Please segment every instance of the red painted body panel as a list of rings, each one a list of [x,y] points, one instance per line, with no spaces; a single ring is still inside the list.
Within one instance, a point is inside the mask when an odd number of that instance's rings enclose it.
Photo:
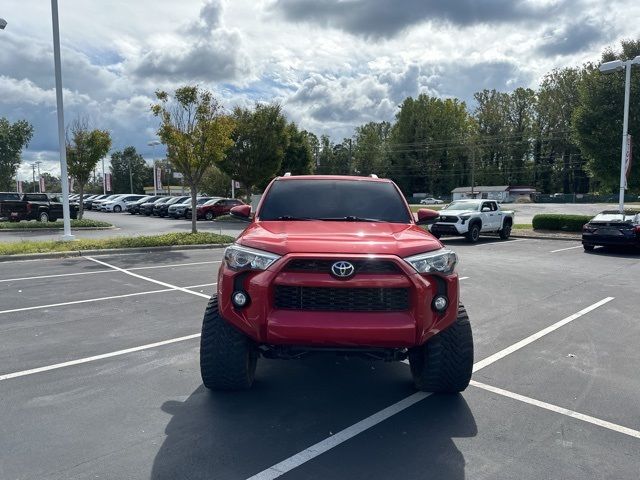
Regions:
[[[217,288],[219,307],[222,317],[259,343],[273,345],[404,348],[423,344],[432,336],[451,325],[456,320],[458,301],[458,277],[456,273],[442,277],[450,306],[444,314],[437,314],[431,307],[432,299],[439,290],[434,276],[420,275],[401,258],[442,248],[442,244],[427,232],[413,223],[352,222],[330,221],[259,221],[259,205],[257,217],[237,239],[237,244],[283,255],[266,270],[238,273],[223,263],[220,268]],[[276,285],[345,288],[408,288],[410,305],[407,311],[378,312],[308,311],[277,309],[274,303]],[[282,271],[288,262],[294,259],[356,260],[372,258],[394,262],[398,268],[397,273],[357,274],[347,280],[337,279],[327,273]],[[249,305],[241,309],[235,307],[230,300],[238,279],[244,277],[241,286],[251,299]],[[335,177],[319,176],[304,178],[343,179],[353,180],[358,177]],[[364,177],[361,181],[389,181]],[[296,177],[283,177],[279,181],[295,180]]]

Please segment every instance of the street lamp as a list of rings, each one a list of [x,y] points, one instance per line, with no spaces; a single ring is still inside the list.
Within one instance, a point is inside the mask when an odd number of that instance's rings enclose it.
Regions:
[[[156,165],[155,154],[155,147],[161,144],[161,142],[157,140],[151,140],[153,141],[149,141],[147,145],[152,147],[152,156],[153,154],[152,162],[153,166],[154,188],[154,196],[157,196],[157,191],[158,187],[157,182]]]
[[[625,70],[625,92],[623,118],[622,149],[621,158],[620,184],[619,197],[619,209],[620,213],[624,214],[624,198],[626,186],[626,172],[627,146],[629,141],[628,134],[629,101],[630,93],[631,70],[633,65],[640,64],[640,54],[633,59],[625,61],[618,60],[602,63],[599,68],[600,72],[607,74]]]
[[[71,233],[70,224],[69,191],[66,154],[65,131],[63,109],[63,97],[61,67],[58,7],[57,0],[51,0],[53,35],[54,63],[57,107],[58,134],[60,154],[61,180],[63,207],[63,213],[64,233],[61,239],[67,241],[75,239]]]

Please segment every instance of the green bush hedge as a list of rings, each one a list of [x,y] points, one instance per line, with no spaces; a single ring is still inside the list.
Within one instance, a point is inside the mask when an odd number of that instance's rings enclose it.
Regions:
[[[534,230],[551,230],[558,231],[581,232],[583,225],[590,221],[593,216],[585,215],[548,214],[538,214],[533,217],[532,224]]]

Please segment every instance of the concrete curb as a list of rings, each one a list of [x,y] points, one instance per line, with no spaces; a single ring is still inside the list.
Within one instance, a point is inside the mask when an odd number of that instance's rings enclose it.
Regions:
[[[522,234],[512,233],[514,232],[512,229],[511,237],[515,238],[530,239],[558,240],[563,241],[574,241],[581,242],[581,236],[557,236],[552,234],[546,235],[544,233]]]
[[[212,244],[190,245],[162,246],[110,249],[82,250],[59,252],[54,252],[14,255],[0,255],[0,262],[46,259],[66,258],[112,254],[137,253],[144,253],[164,251],[196,250],[201,249],[211,249],[224,248],[232,244]]]

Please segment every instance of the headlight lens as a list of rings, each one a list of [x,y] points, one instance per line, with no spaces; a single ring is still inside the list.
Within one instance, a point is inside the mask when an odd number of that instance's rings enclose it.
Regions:
[[[272,253],[237,245],[232,245],[225,250],[225,261],[230,268],[237,270],[247,269],[258,270],[264,270],[280,258],[280,256]]]
[[[457,260],[457,255],[453,251],[443,248],[437,250],[404,258],[418,273],[433,273],[450,274],[454,271]]]

